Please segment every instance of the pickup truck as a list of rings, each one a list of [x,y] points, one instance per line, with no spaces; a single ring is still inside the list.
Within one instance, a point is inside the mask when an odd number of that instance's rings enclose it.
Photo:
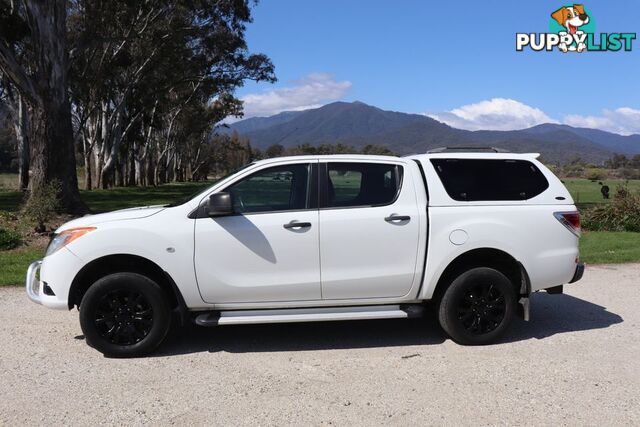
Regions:
[[[295,156],[253,162],[186,201],[172,205],[144,207],[82,217],[66,223],[55,232],[43,259],[30,265],[25,288],[30,299],[51,309],[79,309],[80,324],[88,344],[108,356],[137,356],[154,351],[166,337],[172,322],[193,322],[204,327],[240,324],[402,318],[436,314],[444,331],[456,342],[467,346],[495,342],[519,314],[528,320],[530,293],[545,289],[550,293],[562,293],[562,285],[580,280],[585,266],[579,261],[580,216],[568,191],[554,174],[537,160],[538,154],[445,150],[425,154],[401,157],[358,155]]]

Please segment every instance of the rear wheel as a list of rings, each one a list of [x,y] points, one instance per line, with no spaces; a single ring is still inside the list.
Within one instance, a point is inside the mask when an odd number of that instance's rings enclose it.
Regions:
[[[164,339],[170,327],[171,313],[165,294],[158,284],[147,277],[136,273],[116,273],[101,278],[91,286],[83,297],[80,307],[80,324],[88,344],[107,356],[124,357],[133,357],[143,355],[156,349]]]
[[[440,324],[453,340],[461,344],[470,345],[479,345],[492,343],[496,340],[507,330],[511,323],[516,309],[516,293],[512,284],[506,276],[494,269],[482,267],[468,270],[456,278],[446,290],[440,302],[438,312]]]

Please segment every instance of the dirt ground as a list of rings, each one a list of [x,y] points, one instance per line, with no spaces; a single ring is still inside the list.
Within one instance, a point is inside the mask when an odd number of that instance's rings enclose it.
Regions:
[[[565,287],[565,295],[535,294],[532,299],[532,320],[528,323],[518,320],[502,343],[484,347],[462,347],[445,338],[433,320],[385,320],[331,323],[232,326],[213,329],[183,328],[152,357],[125,360],[107,359],[84,344],[76,312],[54,312],[29,302],[21,288],[0,288],[0,425],[102,424],[331,425],[429,424],[602,425],[640,425],[640,264],[630,265],[590,266],[581,282]]]

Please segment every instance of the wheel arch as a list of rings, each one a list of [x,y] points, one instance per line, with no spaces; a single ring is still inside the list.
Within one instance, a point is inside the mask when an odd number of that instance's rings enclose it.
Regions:
[[[487,248],[475,248],[459,255],[450,262],[438,279],[432,297],[433,300],[439,300],[447,288],[456,277],[465,271],[478,267],[487,267],[495,269],[505,275],[512,282],[517,297],[528,296],[530,292],[530,284],[529,277],[523,265],[511,255],[503,250],[485,247]]]
[[[70,287],[68,301],[68,308],[71,309],[75,306],[80,306],[83,297],[89,287],[99,279],[109,274],[120,272],[128,272],[141,274],[146,276],[155,281],[163,290],[167,296],[169,302],[172,309],[177,310],[184,315],[186,312],[186,305],[182,296],[177,286],[169,274],[158,265],[152,261],[139,255],[125,254],[110,254],[112,255],[103,256],[93,260],[83,267],[75,276]]]

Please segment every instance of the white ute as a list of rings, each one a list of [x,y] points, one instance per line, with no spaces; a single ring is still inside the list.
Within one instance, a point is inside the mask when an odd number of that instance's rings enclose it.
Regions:
[[[541,290],[561,294],[562,285],[580,280],[584,267],[579,261],[580,218],[570,195],[559,179],[531,154],[512,154],[490,149],[445,149],[405,158],[362,155],[302,156],[270,159],[252,163],[181,204],[130,209],[83,217],[66,223],[56,231],[43,259],[30,265],[25,288],[30,299],[52,309],[80,308],[80,323],[88,344],[110,356],[135,356],[154,351],[164,339],[172,321],[193,321],[200,326],[288,322],[398,318],[421,316],[426,302],[432,301],[442,327],[451,338],[460,344],[485,344],[495,341],[508,327],[517,312],[527,320],[530,293]]]

